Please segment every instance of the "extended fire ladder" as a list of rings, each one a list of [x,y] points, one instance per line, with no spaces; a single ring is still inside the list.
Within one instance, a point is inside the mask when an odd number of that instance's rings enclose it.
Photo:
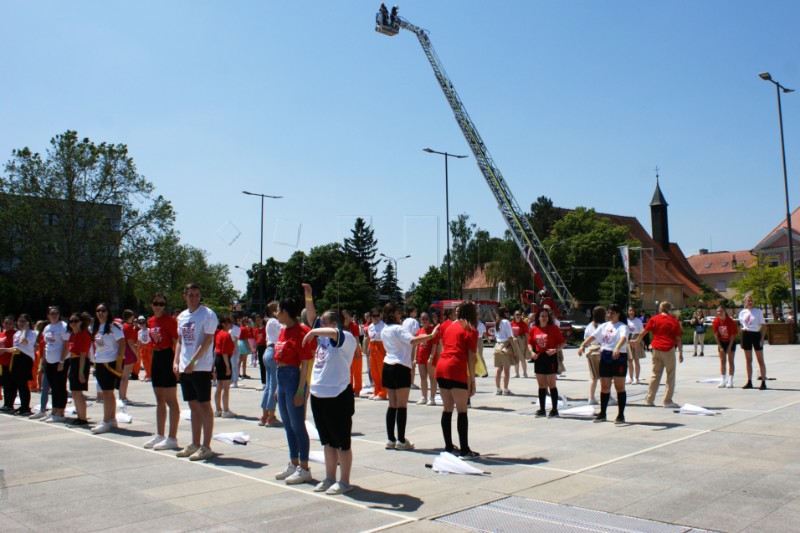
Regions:
[[[573,305],[573,299],[524,213],[518,206],[500,171],[495,164],[431,44],[427,31],[396,15],[395,7],[390,17],[383,4],[376,18],[376,31],[389,36],[397,35],[400,29],[408,30],[416,35],[434,71],[435,76],[476,159],[478,165],[498,204],[499,209],[511,233],[523,256],[533,272],[535,282],[543,284],[559,307],[562,317],[569,318]]]

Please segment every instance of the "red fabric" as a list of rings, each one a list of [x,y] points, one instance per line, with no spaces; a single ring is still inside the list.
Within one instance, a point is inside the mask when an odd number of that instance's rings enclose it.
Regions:
[[[151,316],[148,320],[148,324],[150,340],[154,350],[162,350],[172,348],[175,342],[178,338],[177,321],[172,315],[165,314],[160,317]]]
[[[464,383],[468,381],[468,353],[477,351],[478,333],[473,329],[465,329],[461,322],[457,322],[448,327],[442,337],[442,352],[436,367],[435,378],[442,378]]]
[[[522,320],[518,322],[514,321],[509,322],[512,330],[513,337],[523,336],[527,336],[529,332],[529,327],[527,323]]]
[[[417,364],[427,365],[433,347],[437,345],[441,338],[440,332],[438,330],[436,336],[429,341],[425,341],[417,345],[417,353],[416,360]],[[417,335],[430,334],[435,330],[433,326],[421,328]],[[437,356],[437,360],[432,363],[434,365],[439,361]]]
[[[356,350],[351,365],[351,385],[356,396],[360,395],[361,390],[363,385],[362,381],[363,377],[363,355],[360,348],[357,344]],[[359,329],[357,325],[355,329]]]
[[[223,329],[219,329],[215,334],[215,355],[232,355],[234,351],[234,344],[229,332]]]
[[[723,323],[717,316],[712,323],[712,329],[715,335],[718,335],[721,342],[727,344],[730,340],[731,336],[735,336],[738,331],[736,323],[732,318],[728,316]]]
[[[313,339],[304,346],[302,344],[303,339],[310,329],[303,324],[297,324],[288,328],[282,328],[277,342],[275,346],[275,352],[274,359],[276,363],[292,366],[300,367],[302,361],[313,359],[316,348],[316,340]]]
[[[358,342],[359,337],[360,333],[360,329],[358,325],[356,323],[352,322],[351,322],[348,327],[348,331],[352,334],[357,342]]]
[[[439,325],[438,334],[442,339],[444,335],[444,334],[449,327],[451,325],[452,325],[453,321],[448,319],[443,322]]]
[[[242,340],[246,340],[253,337],[252,332],[251,332],[249,327],[245,327],[243,326],[239,328],[241,329],[239,339]]]
[[[263,326],[259,328],[255,328],[255,337],[257,346],[267,346],[266,327],[267,326]]]
[[[383,361],[386,355],[385,349],[381,341],[370,341],[369,346],[369,353],[370,371],[374,387],[373,395],[378,396],[382,398],[386,398],[388,394],[382,385],[382,373]]]
[[[528,335],[528,343],[534,352],[542,353],[550,349],[556,349],[560,344],[564,343],[564,339],[559,327],[552,324],[548,324],[543,328],[535,325],[530,331]]]
[[[6,331],[4,330],[0,332],[0,347],[5,348],[13,348],[13,337],[16,332],[17,331],[12,329],[11,331]],[[9,353],[2,353],[0,356],[0,365],[6,366],[10,365],[12,355]]]
[[[651,347],[656,350],[663,351],[670,351],[675,347],[676,337],[680,337],[682,333],[682,329],[678,320],[670,315],[660,314],[649,319],[645,327],[645,331],[652,332],[653,336],[651,343]]]
[[[69,338],[68,345],[68,350],[70,354],[80,355],[81,353],[85,353],[89,354],[91,351],[91,347],[93,340],[91,335],[87,330],[83,330],[76,333],[72,333]]]

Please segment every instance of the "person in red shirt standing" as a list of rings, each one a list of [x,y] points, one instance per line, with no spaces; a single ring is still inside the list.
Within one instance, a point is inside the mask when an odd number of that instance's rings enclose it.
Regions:
[[[126,309],[122,315],[123,324],[122,326],[125,339],[125,352],[122,373],[119,388],[120,400],[124,403],[128,402],[127,394],[128,386],[134,364],[138,361],[138,329],[133,323],[135,315],[132,310]]]
[[[231,363],[232,356],[236,348],[228,331],[232,328],[233,321],[230,316],[222,316],[219,321],[218,328],[214,338],[215,352],[215,360],[214,365],[217,385],[214,396],[215,404],[215,416],[225,418],[234,418],[237,416],[230,410],[229,403],[230,389],[232,372]]]
[[[12,356],[10,352],[0,352],[0,380],[2,380],[2,394],[0,397],[4,397],[4,406],[0,408],[0,412],[10,412],[14,410],[13,403],[17,393],[15,382],[11,375],[10,365]],[[0,348],[13,348],[13,337],[16,332],[14,328],[15,320],[13,316],[6,316],[3,321],[3,330],[0,334]]]
[[[436,381],[436,368],[438,361],[440,338],[438,330],[436,334],[430,341],[425,341],[417,345],[416,358],[417,367],[419,368],[422,397],[417,403],[419,405],[425,405],[434,406],[437,388]],[[420,317],[421,329],[425,334],[433,334],[434,328],[428,313],[423,313]]]
[[[354,322],[352,316],[348,310],[341,310],[345,328],[351,333],[356,340],[356,348],[351,365],[351,384],[355,398],[359,396],[363,385],[363,356],[360,348],[358,345],[358,341],[360,330],[359,326]]]
[[[552,405],[549,417],[558,417],[558,390],[556,384],[556,376],[558,372],[558,351],[564,347],[565,342],[559,327],[550,322],[550,312],[542,306],[535,315],[535,324],[530,330],[528,336],[528,343],[533,353],[531,361],[533,362],[538,386],[539,410],[535,413],[538,418],[546,415],[545,405],[548,389],[550,393]]]
[[[667,301],[662,301],[659,306],[659,314],[648,320],[644,330],[638,336],[635,340],[638,344],[648,332],[652,332],[653,336],[651,343],[653,362],[653,370],[648,392],[645,401],[645,405],[653,406],[663,372],[666,370],[666,387],[664,401],[664,408],[676,408],[681,406],[673,402],[676,366],[675,350],[676,345],[679,353],[679,361],[683,363],[683,350],[681,338],[682,332],[681,326],[677,319],[670,314],[671,303]]]
[[[523,315],[521,310],[516,310],[513,319],[510,323],[513,335],[514,348],[517,360],[514,366],[515,372],[515,379],[520,377],[519,369],[521,364],[524,378],[528,378],[527,371],[527,360],[529,355],[526,342],[529,332],[529,325],[523,319]]]
[[[443,410],[441,420],[441,424],[446,451],[452,453],[457,452],[459,456],[469,458],[481,455],[470,449],[468,441],[468,399],[476,393],[475,370],[478,337],[477,328],[477,309],[473,302],[464,302],[459,307],[456,321],[451,323],[441,335],[442,350],[436,368],[435,375],[442,399]],[[453,446],[451,428],[452,424],[452,414],[454,405],[458,413],[457,427],[460,448]]]
[[[178,338],[178,326],[176,318],[172,315],[164,311],[168,301],[163,293],[156,293],[151,299],[151,308],[154,314],[148,320],[148,332],[153,351],[151,366],[151,383],[156,400],[157,433],[154,437],[145,443],[144,447],[159,450],[169,450],[178,448],[177,433],[180,420],[180,409],[177,397],[177,376],[173,368],[175,356],[175,349]],[[169,433],[165,432],[166,428],[167,414],[169,414]]]
[[[733,388],[733,384],[735,367],[734,360],[736,344],[736,337],[738,330],[736,323],[727,313],[723,305],[717,308],[717,315],[712,323],[712,327],[717,343],[720,362],[721,380],[719,388]],[[726,376],[726,361],[729,372]]]
[[[69,318],[69,327],[71,332],[68,342],[68,349],[70,361],[69,370],[69,385],[78,418],[70,425],[75,426],[88,426],[86,401],[84,393],[88,390],[89,373],[90,363],[89,355],[91,351],[93,339],[89,330],[93,318],[87,313],[73,313]]]

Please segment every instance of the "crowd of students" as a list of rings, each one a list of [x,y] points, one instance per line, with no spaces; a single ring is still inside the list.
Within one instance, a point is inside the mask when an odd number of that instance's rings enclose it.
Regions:
[[[28,314],[5,318],[0,336],[0,364],[4,405],[0,411],[54,423],[67,421],[65,410],[70,392],[77,416],[70,425],[89,426],[86,399],[92,365],[97,386],[97,402],[103,404],[103,419],[90,429],[97,434],[116,429],[116,390],[127,403],[127,383],[142,361],[156,400],[156,433],[143,446],[157,450],[179,450],[176,455],[194,460],[210,459],[214,417],[235,418],[230,402],[230,388],[247,375],[248,364],[259,367],[262,387],[260,426],[283,427],[289,450],[289,464],[275,476],[289,484],[310,482],[309,437],[304,423],[309,402],[326,458],[326,476],[314,490],[338,495],[350,491],[351,431],[356,398],[362,394],[363,359],[373,388],[370,400],[387,401],[385,449],[410,450],[416,446],[406,436],[409,397],[418,369],[422,396],[417,404],[436,406],[437,389],[442,400],[441,427],[445,450],[469,459],[480,454],[469,447],[468,412],[470,397],[476,393],[476,376],[488,377],[481,350],[486,330],[472,301],[445,311],[442,322],[436,314],[423,312],[417,321],[416,310],[390,303],[367,314],[360,326],[347,311],[328,310],[317,317],[310,285],[303,284],[304,306],[291,298],[268,304],[265,315],[251,320],[218,315],[201,304],[201,289],[190,282],[183,289],[185,309],[172,315],[166,312],[168,302],[162,293],[151,297],[152,317],[146,318],[126,309],[119,320],[111,318],[108,305],[97,304],[94,315],[73,312],[65,323],[57,306],[48,309],[48,319],[32,326]],[[594,420],[605,421],[614,383],[618,406],[617,423],[625,423],[626,383],[638,383],[644,338],[652,333],[653,372],[645,404],[652,406],[664,371],[668,374],[664,407],[674,407],[675,351],[683,362],[680,324],[670,313],[670,304],[662,301],[659,314],[643,324],[631,307],[626,315],[618,306],[596,307],[577,355],[586,355],[590,377],[589,404],[596,404],[596,385],[600,381],[600,410]],[[538,417],[559,417],[557,375],[563,374],[564,339],[553,312],[546,304],[526,321],[519,310],[510,321],[508,309],[501,307],[496,318],[495,377],[497,395],[513,395],[508,388],[511,367],[518,365],[527,378],[527,363],[532,363],[538,387]],[[764,319],[749,295],[739,316],[748,377],[745,388],[752,388],[752,350],[757,353],[762,391],[767,386],[762,344]],[[720,307],[712,325],[720,354],[721,387],[733,387],[737,323]],[[178,384],[191,412],[191,442],[181,449],[176,438],[180,416],[177,393]],[[31,390],[41,390],[40,412],[31,412]],[[452,440],[453,410],[457,412],[458,446]],[[49,394],[52,398],[50,415],[45,414]],[[548,395],[552,409],[545,411]],[[13,408],[17,395],[21,406]]]

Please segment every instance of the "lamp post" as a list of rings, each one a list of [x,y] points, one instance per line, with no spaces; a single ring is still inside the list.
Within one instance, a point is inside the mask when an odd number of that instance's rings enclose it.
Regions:
[[[379,256],[383,257],[389,261],[393,262],[394,263],[395,271],[395,276],[397,280],[399,287],[399,277],[397,263],[399,261],[411,257],[411,255],[407,255],[402,257],[396,258],[391,257],[380,252]]]
[[[460,158],[458,159],[469,157],[465,155],[456,155],[445,152],[436,151],[429,148],[424,148],[423,151],[444,156],[445,164],[445,182],[446,204],[446,224],[447,246],[447,271],[448,277],[447,281],[448,299],[452,299],[452,284],[451,267],[450,244],[449,211],[449,188],[448,165],[448,157]]]
[[[263,257],[263,246],[264,216],[264,198],[279,199],[283,196],[275,196],[258,193],[254,193],[246,191],[242,191],[243,194],[251,196],[256,196],[261,198],[261,212],[260,235],[260,260],[258,272],[259,278],[259,289],[258,312],[259,314],[263,314],[264,310],[264,274],[263,270],[264,266]]]
[[[767,71],[759,74],[760,78],[775,84],[778,105],[779,123],[784,183],[786,208],[786,218],[787,226],[790,268],[790,280],[792,304],[792,319],[794,340],[796,340],[797,310],[797,306],[795,280],[795,272],[793,242],[793,237],[788,190],[788,182],[783,128],[781,98],[781,92],[789,94],[795,90],[784,87],[778,82],[772,79],[771,75]]]

